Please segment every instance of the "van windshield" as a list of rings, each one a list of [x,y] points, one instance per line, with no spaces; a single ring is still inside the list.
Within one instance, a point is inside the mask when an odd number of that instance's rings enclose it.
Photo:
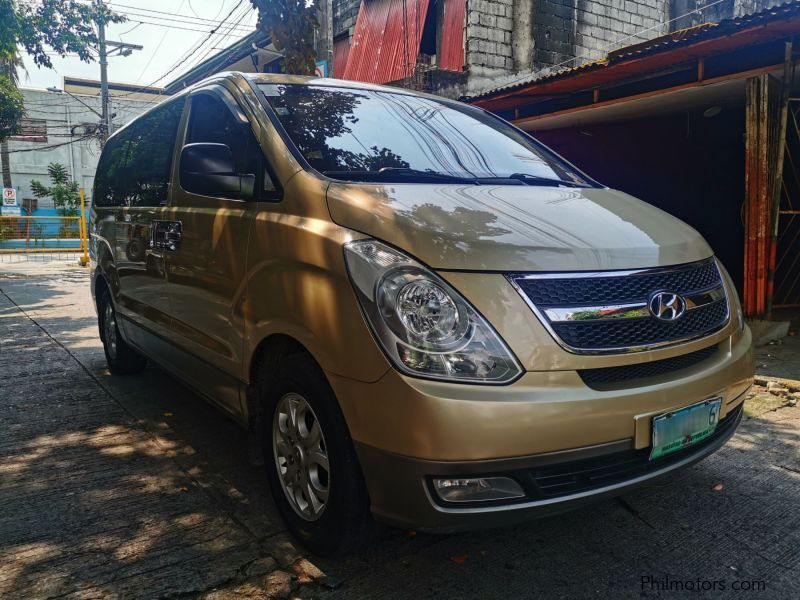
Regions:
[[[550,185],[591,186],[594,182],[523,133],[476,108],[405,93],[339,88],[320,85],[285,84],[259,84],[259,88],[277,116],[292,143],[314,169],[335,179],[366,181],[396,181],[491,182],[501,180],[518,185]]]

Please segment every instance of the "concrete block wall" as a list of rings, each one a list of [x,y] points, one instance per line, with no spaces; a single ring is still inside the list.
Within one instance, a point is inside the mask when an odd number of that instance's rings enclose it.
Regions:
[[[545,72],[556,67],[573,66],[604,57],[609,51],[657,37],[681,28],[708,21],[717,21],[759,11],[787,0],[724,0],[715,4],[716,0],[466,0],[465,46],[466,82],[449,83],[436,91],[449,96],[465,94],[470,95],[506,84],[532,71]],[[334,37],[354,26],[362,0],[333,0]],[[699,12],[691,12],[705,6],[709,7]]]
[[[669,0],[537,0],[534,5],[532,67],[537,68],[559,65],[569,66],[604,56],[609,50],[646,40],[667,32],[668,26],[664,24],[669,18]]]
[[[489,82],[499,74],[507,73],[514,70],[514,61],[512,57],[512,32],[514,20],[514,0],[467,0],[466,21],[466,37],[465,60],[472,80]]]
[[[348,31],[355,26],[361,2],[361,0],[334,0],[332,4],[333,12],[333,33],[334,37]]]
[[[786,3],[789,0],[735,0],[733,12],[731,16],[736,17],[756,12]]]
[[[753,13],[785,3],[788,0],[723,0],[719,2],[715,0],[671,0],[670,4],[671,32],[676,30],[707,22],[716,22],[726,19],[738,17]]]

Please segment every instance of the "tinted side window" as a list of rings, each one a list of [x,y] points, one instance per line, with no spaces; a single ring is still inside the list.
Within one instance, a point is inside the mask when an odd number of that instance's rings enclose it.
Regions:
[[[258,174],[261,163],[261,150],[249,124],[239,120],[220,98],[213,94],[203,93],[192,97],[191,111],[186,143],[218,143],[227,145],[231,150],[234,160],[236,172],[240,174]]]
[[[120,182],[122,173],[125,167],[128,138],[128,128],[108,140],[99,159],[94,185],[93,202],[95,206],[121,206],[121,196],[114,193],[116,183]]]
[[[120,192],[123,206],[162,206],[166,204],[171,165],[176,136],[184,103],[182,98],[159,107],[132,123],[126,156],[123,180],[120,184]]]
[[[95,180],[94,203],[98,206],[162,206],[166,204],[173,149],[184,102],[182,98],[162,105],[135,121],[107,141],[99,161]]]

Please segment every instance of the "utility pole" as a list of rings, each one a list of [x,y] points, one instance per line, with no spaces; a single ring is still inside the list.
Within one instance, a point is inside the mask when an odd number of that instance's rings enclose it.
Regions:
[[[324,60],[327,64],[327,76],[341,76],[341,74],[333,74],[333,13],[332,0],[319,0],[319,20],[320,26],[319,37],[317,40],[317,60]]]
[[[144,46],[120,42],[106,41],[105,35],[104,0],[95,0],[100,16],[97,21],[98,31],[98,49],[101,78],[101,145],[104,145],[105,141],[112,132],[112,121],[109,106],[109,94],[107,70],[109,53],[108,47],[112,48],[111,52],[117,51],[120,56],[129,56],[133,50],[142,50]]]
[[[109,103],[108,90],[107,63],[108,65],[105,32],[105,19],[103,14],[104,4],[103,0],[96,0],[100,15],[98,22],[98,47],[101,76],[101,132],[102,130],[101,142],[104,146],[105,141],[111,133],[108,102]]]

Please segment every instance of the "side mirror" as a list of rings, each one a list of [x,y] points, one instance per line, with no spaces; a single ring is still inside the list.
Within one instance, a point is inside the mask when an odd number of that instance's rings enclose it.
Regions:
[[[185,145],[182,150],[180,160],[180,184],[183,189],[191,193],[209,196],[217,196],[238,199],[252,199],[254,195],[255,183],[255,174],[237,174],[231,150],[227,145],[215,143],[195,143]]]

